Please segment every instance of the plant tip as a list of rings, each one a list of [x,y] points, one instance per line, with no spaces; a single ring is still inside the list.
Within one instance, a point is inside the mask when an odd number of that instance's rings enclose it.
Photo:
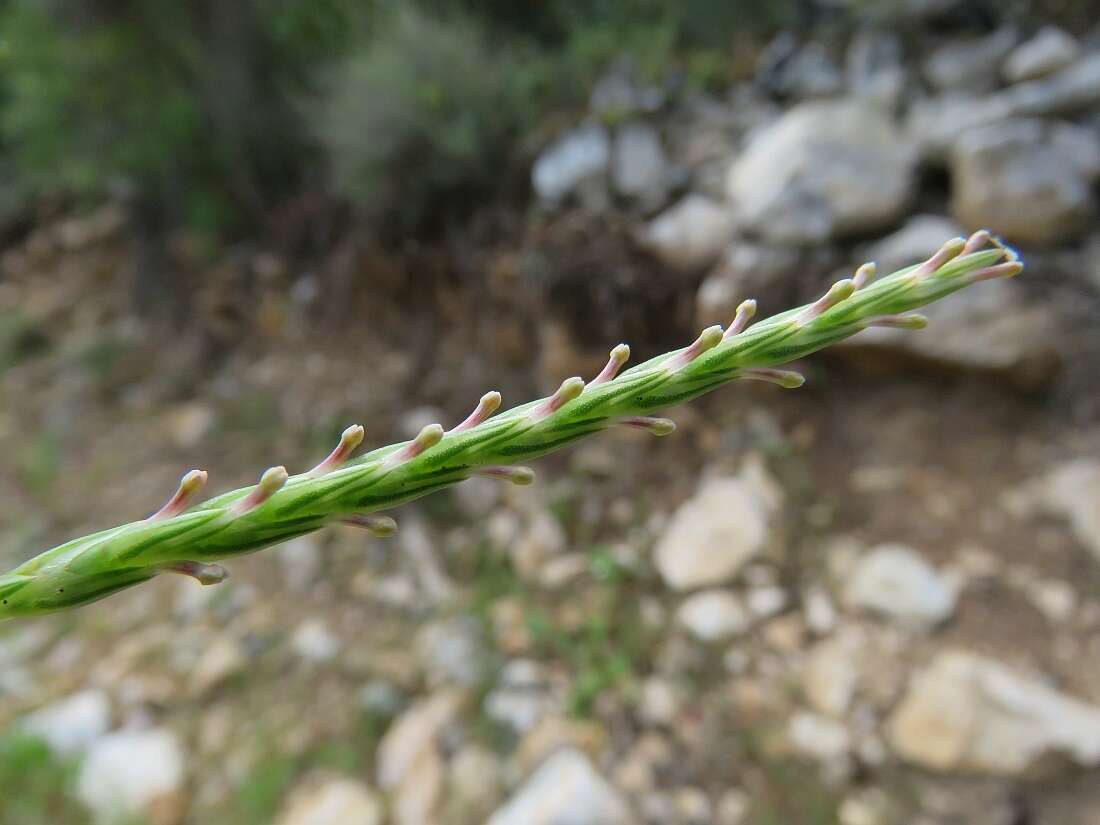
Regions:
[[[796,323],[807,323],[819,317],[833,307],[850,297],[856,291],[856,283],[854,279],[846,278],[834,283],[822,297],[808,307],[795,318]]]
[[[589,384],[589,386],[596,386],[611,380],[615,378],[622,366],[629,360],[630,354],[630,347],[624,343],[620,343],[613,348],[610,352],[608,362],[602,370]]]
[[[339,522],[346,525],[364,529],[376,537],[385,538],[392,536],[398,531],[398,524],[392,517],[383,515],[369,515],[353,514],[338,518]]]
[[[632,416],[622,419],[619,423],[629,427],[644,430],[655,436],[660,437],[668,435],[675,431],[676,427],[675,422],[667,418],[663,418],[642,416]]]
[[[757,309],[757,302],[753,299],[747,299],[737,306],[734,319],[733,319],[723,335],[723,339],[731,338],[739,334],[744,331],[753,317],[755,316]]]
[[[389,516],[374,516],[371,520],[369,528],[370,532],[376,537],[385,538],[395,535],[398,531],[398,524],[395,519]]]
[[[494,390],[485,393],[479,400],[478,404],[468,417],[448,432],[455,433],[466,431],[472,429],[485,421],[500,407],[502,400],[501,394]]]
[[[161,520],[173,517],[183,512],[190,504],[191,499],[201,490],[207,481],[208,475],[206,471],[194,469],[187,472],[181,479],[174,495],[156,512],[147,520]]]
[[[804,376],[797,372],[772,368],[747,368],[740,371],[737,376],[739,379],[755,380],[773,384],[788,389],[796,389],[802,386],[805,382]]]
[[[871,261],[863,264],[857,269],[852,279],[855,289],[857,290],[861,289],[875,279],[877,272],[877,266],[875,262]]]

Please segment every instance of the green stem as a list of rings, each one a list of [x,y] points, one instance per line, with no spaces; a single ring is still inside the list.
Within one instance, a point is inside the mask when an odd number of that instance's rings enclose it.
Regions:
[[[83,537],[49,550],[0,578],[0,619],[55,611],[90,602],[164,572],[189,574],[206,584],[223,580],[226,572],[213,561],[255,551],[337,522],[351,523],[385,535],[396,529],[392,519],[371,515],[479,475],[529,484],[531,471],[511,466],[553,451],[612,426],[638,427],[660,436],[673,430],[672,422],[651,415],[737,380],[764,380],[787,388],[802,385],[801,375],[776,368],[873,326],[922,327],[923,317],[905,314],[982,280],[1016,275],[1022,268],[1014,253],[981,231],[966,239],[954,239],[928,260],[872,283],[873,265],[862,266],[852,278],[835,283],[821,299],[749,326],[756,303],[742,303],[730,328],[708,327],[693,344],[617,374],[630,353],[625,345],[616,346],[606,368],[592,382],[570,377],[553,395],[492,416],[501,401],[498,393],[487,393],[467,420],[446,432],[437,423],[424,428],[414,440],[376,449],[357,459],[348,459],[363,437],[362,427],[348,427],[333,454],[311,471],[290,477],[281,466],[268,469],[257,485],[229,492],[193,506],[191,501],[206,481],[206,472],[190,471],[168,503],[150,518]]]

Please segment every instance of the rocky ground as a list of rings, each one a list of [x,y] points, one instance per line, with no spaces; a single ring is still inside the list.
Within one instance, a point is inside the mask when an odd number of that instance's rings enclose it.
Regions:
[[[212,589],[170,576],[75,613],[0,628],[0,822],[347,823],[627,824],[1096,825],[1100,818],[1100,237],[1094,226],[1100,159],[1100,54],[1093,40],[1056,29],[945,30],[930,28],[916,49],[905,32],[870,26],[832,42],[780,37],[763,52],[756,75],[719,98],[641,82],[624,62],[594,88],[590,110],[545,147],[531,169],[535,201],[525,223],[492,215],[446,248],[395,260],[352,244],[313,272],[251,246],[212,261],[180,239],[197,300],[190,328],[172,336],[126,312],[125,237],[115,208],[48,223],[4,252],[0,297],[0,522],[9,563],[70,536],[153,511],[187,467],[206,467],[216,490],[251,482],[258,467],[315,460],[347,423],[361,421],[374,444],[410,435],[426,421],[455,419],[490,384],[515,403],[595,363],[623,336],[644,355],[680,341],[753,294],[767,313],[812,295],[837,274],[873,258],[886,271],[923,257],[958,232],[991,225],[1021,247],[1029,268],[1019,282],[983,285],[932,308],[930,330],[862,339],[800,365],[810,379],[801,391],[739,386],[672,412],[680,430],[662,442],[619,432],[540,463],[538,484],[518,490],[475,481],[396,512],[402,530],[386,541],[335,528],[233,564],[231,581]]]

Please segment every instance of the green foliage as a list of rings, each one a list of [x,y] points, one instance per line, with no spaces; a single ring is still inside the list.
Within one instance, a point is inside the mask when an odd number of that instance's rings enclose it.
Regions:
[[[646,661],[650,661],[655,635],[638,614],[639,594],[629,571],[623,568],[606,548],[597,546],[591,550],[590,572],[595,585],[584,594],[591,602],[583,623],[578,626],[567,625],[555,618],[553,606],[540,601],[538,592],[516,575],[506,556],[481,546],[470,574],[476,584],[472,610],[488,624],[492,621],[492,608],[502,598],[517,597],[527,606],[524,619],[527,630],[540,658],[560,661],[571,670],[571,690],[567,701],[570,714],[584,719],[593,715],[595,702],[604,691],[629,689],[638,679]],[[481,738],[493,744],[510,741],[512,734],[488,719],[482,719]]]
[[[329,75],[328,90],[312,108],[315,131],[329,158],[334,186],[373,218],[384,218],[402,229],[415,228],[453,203],[467,206],[470,195],[499,184],[515,137],[529,130],[539,115],[557,106],[582,104],[593,79],[614,59],[628,54],[651,79],[678,65],[702,85],[721,77],[735,33],[767,29],[786,16],[790,4],[776,0],[687,0],[683,3],[561,0],[536,4],[503,3],[498,0],[452,0],[421,5],[405,4],[379,20]]]
[[[239,825],[261,825],[272,821],[284,796],[299,773],[300,768],[296,759],[272,750],[267,752],[245,775],[226,804],[216,812],[222,821],[233,822]]]
[[[95,198],[119,184],[142,199],[152,200],[172,218],[210,229],[242,227],[258,220],[264,207],[291,192],[309,159],[306,131],[290,100],[307,89],[314,69],[332,57],[356,30],[371,4],[345,0],[298,3],[287,0],[181,3],[170,0],[13,0],[0,10],[3,76],[0,80],[0,144],[15,156],[19,187],[28,194],[61,192]]]
[[[373,216],[393,218],[401,227],[416,224],[449,196],[480,188],[499,176],[506,139],[521,127],[532,107],[526,83],[531,77],[506,47],[493,42],[475,19],[457,15],[432,17],[411,7],[402,7],[356,49],[331,78],[329,91],[316,118],[316,133],[328,151],[335,186]]]
[[[68,188],[83,192],[100,189],[109,175],[144,179],[166,175],[166,158],[200,139],[202,123],[197,102],[180,79],[179,62],[187,60],[186,44],[175,38],[151,38],[148,31],[133,25],[97,23],[69,27],[55,18],[44,3],[13,2],[3,17],[7,94],[2,120],[5,142],[16,152],[25,182],[36,188]],[[158,19],[160,32],[180,31],[181,5],[160,1],[147,3],[150,15]]]
[[[483,19],[497,27],[528,35],[541,44],[551,47],[559,46],[586,29],[605,28],[629,35],[632,30],[661,28],[670,29],[679,45],[688,48],[699,46],[727,47],[733,35],[742,31],[760,33],[797,21],[798,0],[683,0],[674,4],[660,0],[550,0],[538,3],[515,3],[508,0],[445,0],[434,4],[445,8],[460,9]]]
[[[219,807],[217,814],[241,825],[260,825],[272,820],[285,794],[291,786],[298,772],[295,760],[273,751],[267,753],[245,774],[225,805]]]
[[[301,754],[290,754],[280,750],[270,736],[260,737],[257,749],[259,757],[224,800],[205,814],[204,821],[232,823],[236,825],[267,825],[274,821],[288,793],[301,778],[313,771],[337,773],[349,776],[361,775],[366,768],[365,757],[377,744],[377,735],[365,717],[347,733],[345,740],[323,742]]]
[[[747,821],[747,825],[784,825],[797,822],[801,825],[832,825],[838,821],[839,800],[837,794],[823,783],[820,770],[814,765],[786,757],[778,757],[763,744],[761,737],[750,731],[745,731],[740,742],[744,749],[744,760],[761,772],[763,781],[759,783]]]
[[[653,647],[658,635],[640,614],[640,592],[631,586],[632,572],[621,566],[608,549],[597,547],[592,550],[590,560],[590,575],[597,584],[594,591],[596,609],[580,628],[563,635],[568,643],[565,649],[577,675],[570,697],[570,711],[579,716],[588,716],[593,712],[595,702],[604,691],[625,688],[630,691],[641,676],[646,663],[653,660]]]
[[[659,0],[554,0],[542,3],[510,3],[505,0],[455,0],[447,5],[462,7],[499,26],[531,38],[551,54],[555,76],[575,82],[582,90],[607,63],[623,55],[631,57],[648,77],[654,78],[676,66],[687,70],[689,77],[715,78],[721,73],[715,67],[728,65],[730,52],[736,37],[766,35],[779,26],[798,22],[797,0],[682,0],[673,4]]]
[[[75,761],[57,758],[46,744],[38,739],[16,731],[9,731],[0,736],[0,789],[4,789],[3,800],[0,804],[0,825],[39,825],[64,822],[68,825],[79,825],[90,821],[86,811],[72,799],[70,794],[78,766]]]
[[[595,546],[589,552],[589,566],[593,584],[583,595],[590,609],[585,610],[585,621],[578,626],[567,625],[558,619],[553,604],[547,604],[546,595],[517,576],[507,556],[482,544],[465,576],[476,582],[471,610],[488,625],[492,623],[493,608],[502,598],[518,598],[525,606],[524,624],[540,659],[559,661],[570,669],[572,679],[567,704],[570,714],[582,718],[593,716],[596,701],[604,691],[629,689],[636,683],[647,661],[651,660],[655,635],[638,614],[639,593],[630,571],[622,567],[605,546]],[[483,716],[479,733],[484,741],[495,747],[512,741],[513,732]],[[575,604],[578,594],[571,591],[567,599]]]
[[[639,679],[644,662],[651,660],[654,637],[638,612],[638,593],[622,582],[596,584],[590,595],[594,602],[593,609],[579,627],[564,627],[552,621],[548,613],[534,609],[528,617],[528,627],[537,646],[541,648],[540,655],[555,657],[567,662],[574,676],[568,701],[569,713],[582,718],[593,715],[596,702],[604,692],[629,690]],[[601,564],[596,567],[600,574],[606,575],[606,567]]]
[[[3,198],[58,192],[93,199],[118,186],[163,213],[162,221],[225,232],[255,227],[273,205],[292,195],[327,161],[336,188],[375,217],[386,216],[403,228],[418,224],[438,207],[499,182],[511,137],[526,131],[537,115],[563,103],[581,103],[593,78],[612,60],[626,53],[652,78],[677,65],[702,83],[721,78],[735,36],[790,20],[793,0],[690,0],[673,4],[652,0],[553,0],[543,3],[511,3],[500,0],[442,0],[395,4],[376,0],[241,0],[229,4],[220,0],[12,0],[0,5],[0,143],[5,171],[14,171],[16,188],[4,187]]]
[[[290,90],[296,92],[312,88],[316,78],[313,69],[345,51],[368,29],[369,22],[377,16],[385,6],[384,0],[311,0],[307,4],[296,0],[256,0],[259,10],[259,18],[268,37],[271,50],[276,55],[284,73],[292,83]]]

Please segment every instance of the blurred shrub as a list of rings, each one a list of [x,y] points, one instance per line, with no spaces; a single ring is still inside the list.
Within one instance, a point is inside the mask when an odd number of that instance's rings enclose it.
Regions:
[[[253,0],[177,2],[173,0],[12,0],[0,5],[3,72],[0,76],[0,143],[15,160],[20,185],[25,191],[97,196],[119,185],[146,207],[164,213],[167,221],[214,229],[248,228],[261,218],[266,208],[295,189],[308,157],[308,133],[290,99],[305,90],[314,67],[340,51],[372,4],[353,0]]]
[[[803,0],[682,0],[672,3],[662,0],[549,0],[537,3],[516,3],[505,0],[439,0],[444,7],[458,7],[489,21],[492,25],[528,38],[557,53],[556,70],[558,77],[572,77],[583,84],[611,60],[628,53],[650,78],[678,64],[691,71],[695,67],[712,67],[729,62],[730,52],[738,38],[767,34],[784,25],[798,24],[802,16]]]
[[[182,146],[199,140],[201,123],[197,106],[183,88],[172,65],[172,53],[130,27],[98,24],[79,14],[79,23],[63,24],[52,12],[71,10],[26,0],[9,4],[3,17],[6,97],[1,123],[6,146],[16,157],[22,183],[34,189],[69,189],[82,193],[99,188],[113,176],[144,178],[165,166],[165,155],[176,155]],[[169,4],[168,17],[175,17]]]
[[[484,27],[474,18],[454,12],[432,16],[409,5],[397,11],[331,75],[328,93],[316,112],[316,133],[328,152],[335,187],[372,216],[393,221],[405,229],[416,225],[457,198],[485,188],[501,177],[509,138],[522,128],[536,108],[532,93],[541,73],[537,59],[525,64],[504,44],[491,41]]]
[[[652,76],[679,62],[689,66],[715,62],[715,57],[726,62],[737,37],[766,33],[781,25],[797,22],[798,0],[682,0],[673,4],[659,0],[557,0],[558,13],[564,20],[568,38],[568,48],[582,64],[599,65],[624,52],[632,55],[644,72]]]
[[[629,35],[634,30],[670,26],[681,45],[689,47],[699,45],[727,46],[732,35],[742,31],[767,32],[778,26],[796,23],[804,0],[681,0],[672,4],[666,0],[547,0],[535,3],[516,3],[511,0],[436,0],[435,5],[441,8],[459,9],[488,21],[493,25],[526,35],[547,46],[559,46],[583,31],[598,28],[614,29]]]
[[[737,33],[767,31],[792,18],[797,0],[683,0],[679,4],[648,0],[552,0],[542,3],[515,3],[502,0],[438,0],[420,5],[403,4],[378,23],[332,74],[322,102],[312,108],[316,133],[328,157],[335,187],[373,217],[387,219],[406,231],[499,183],[507,169],[512,141],[551,107],[584,103],[593,79],[611,60],[628,53],[651,78],[678,64],[702,84],[719,78]]]
[[[337,188],[373,215],[383,215],[408,228],[457,198],[476,194],[499,181],[512,140],[549,107],[583,103],[591,82],[607,63],[626,52],[651,77],[677,64],[701,82],[721,81],[736,36],[792,21],[800,0],[552,0],[530,4],[501,0],[309,0],[0,0],[0,171],[14,171],[0,192],[0,220],[20,194],[58,193],[96,198],[112,188],[131,194],[137,233],[152,236],[180,223],[224,233],[254,231],[275,207],[313,184],[314,172],[328,163]]]

